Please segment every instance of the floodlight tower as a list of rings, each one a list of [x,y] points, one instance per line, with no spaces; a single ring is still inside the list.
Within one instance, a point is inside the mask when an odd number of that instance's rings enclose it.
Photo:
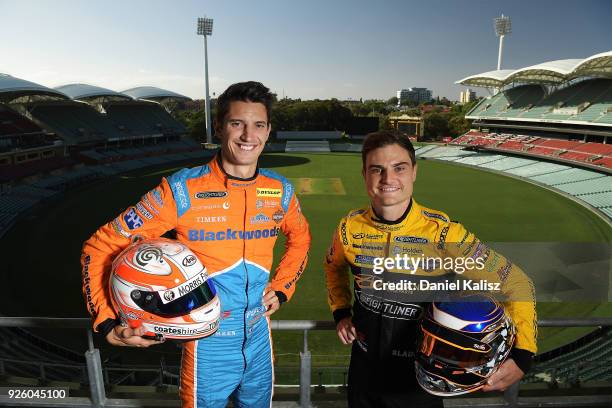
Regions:
[[[505,35],[512,33],[511,21],[509,17],[502,14],[501,17],[494,18],[494,25],[496,34],[499,38],[499,48],[498,59],[497,70],[501,70],[503,47],[503,42]]]
[[[210,109],[209,86],[208,66],[207,45],[207,36],[212,35],[213,25],[213,19],[204,17],[205,18],[198,18],[197,27],[197,34],[204,36],[205,68],[205,106],[206,128],[206,144],[212,144],[211,126]]]

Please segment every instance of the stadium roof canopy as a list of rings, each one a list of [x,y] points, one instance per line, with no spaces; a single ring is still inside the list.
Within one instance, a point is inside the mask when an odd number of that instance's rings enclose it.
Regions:
[[[581,59],[566,59],[547,62],[519,69],[515,71],[506,77],[505,82],[542,83],[555,84],[564,82],[567,80],[567,76],[584,60]]]
[[[129,100],[133,99],[129,96],[109,89],[86,84],[80,84],[77,83],[73,84],[69,84],[57,87],[55,89],[68,95],[71,99],[78,100],[106,97],[117,97],[123,99]]]
[[[612,77],[612,51],[608,51],[603,53],[597,54],[583,60],[575,69],[573,73],[574,77],[583,76],[603,76]]]
[[[480,74],[469,76],[454,83],[468,86],[489,87],[502,87],[511,83],[531,83],[555,85],[580,77],[612,77],[612,50],[583,59],[570,59],[551,61],[515,70],[507,70],[491,71]]]
[[[60,91],[55,90],[41,85],[5,74],[0,74],[0,94],[3,100],[9,100],[21,96],[49,96],[62,99],[68,99],[68,96]]]
[[[186,96],[167,90],[151,86],[143,86],[129,89],[122,91],[122,94],[126,94],[135,99],[152,100],[164,100],[168,99],[181,100],[193,100]]]
[[[506,77],[516,70],[508,69],[506,70],[496,70],[470,76],[455,82],[458,84],[473,86],[488,87],[499,87],[503,86]]]

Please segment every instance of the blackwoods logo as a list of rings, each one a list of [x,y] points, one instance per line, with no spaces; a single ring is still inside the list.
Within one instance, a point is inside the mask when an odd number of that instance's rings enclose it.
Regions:
[[[210,241],[233,240],[239,239],[240,240],[246,240],[276,237],[280,230],[277,226],[269,229],[261,229],[249,231],[235,230],[229,228],[224,231],[191,230],[188,233],[188,239],[191,241]]]

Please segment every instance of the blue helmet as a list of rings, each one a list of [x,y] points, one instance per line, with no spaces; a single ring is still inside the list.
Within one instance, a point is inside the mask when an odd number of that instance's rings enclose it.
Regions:
[[[423,389],[432,394],[440,396],[451,396],[463,394],[479,390],[486,382],[487,378],[495,372],[508,356],[514,343],[516,331],[511,319],[505,312],[502,304],[486,294],[462,295],[446,301],[434,301],[427,310],[421,323],[418,335],[417,354],[415,363],[417,380]]]

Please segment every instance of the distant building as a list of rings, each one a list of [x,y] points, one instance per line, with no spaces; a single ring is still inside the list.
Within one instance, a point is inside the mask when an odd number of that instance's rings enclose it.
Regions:
[[[429,102],[432,98],[432,91],[426,88],[420,88],[412,87],[414,88],[402,89],[397,91],[398,106],[404,105],[407,102],[416,102],[417,104],[423,102]]]
[[[470,89],[467,89],[467,90],[460,92],[460,102],[461,104],[468,103],[476,99],[476,93]]]

